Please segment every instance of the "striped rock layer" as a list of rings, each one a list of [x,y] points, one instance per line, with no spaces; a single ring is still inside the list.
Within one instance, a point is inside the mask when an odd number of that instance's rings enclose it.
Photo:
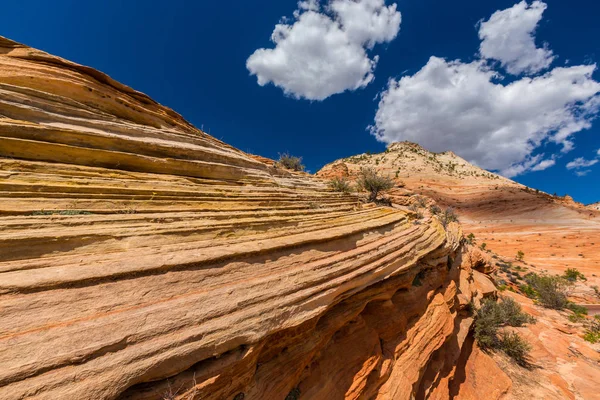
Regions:
[[[288,172],[263,159],[242,152],[194,128],[178,114],[102,73],[0,37],[0,399],[223,399],[452,398],[462,384],[454,378],[472,320],[464,309],[473,296],[493,293],[483,275],[461,266],[460,227],[452,224],[446,231],[434,216],[415,224],[403,210],[359,203],[355,197],[331,192],[324,182],[305,174]]]

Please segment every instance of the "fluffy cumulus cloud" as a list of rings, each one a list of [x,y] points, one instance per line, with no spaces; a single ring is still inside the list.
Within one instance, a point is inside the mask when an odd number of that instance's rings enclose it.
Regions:
[[[332,0],[324,7],[316,0],[298,2],[298,9],[294,13],[294,21],[283,20],[276,26],[270,38],[276,47],[258,49],[247,59],[246,66],[250,73],[256,76],[260,86],[271,83],[283,89],[285,93],[296,98],[302,98],[310,100],[322,100],[334,94],[362,88],[373,81],[378,56],[371,56],[367,53],[377,44],[391,41],[396,37],[400,29],[401,15],[396,9],[396,4],[386,6],[384,0]]]
[[[547,7],[545,3],[536,0],[529,6],[525,0],[508,9],[496,11],[488,21],[482,22],[479,27],[480,53],[483,58],[498,60],[509,73],[517,75],[523,73],[536,73],[550,66],[554,58],[552,51],[545,46],[541,48],[536,47],[534,33],[544,11]]]
[[[458,60],[452,61],[432,56],[424,67],[413,75],[389,80],[387,88],[382,92],[371,133],[379,140],[386,143],[407,140],[416,142],[435,152],[451,150],[483,168],[498,171],[505,176],[512,177],[531,171],[541,171],[556,165],[557,155],[544,156],[538,152],[541,146],[549,142],[561,145],[562,152],[566,153],[574,148],[573,135],[590,127],[600,108],[600,83],[592,78],[597,65],[584,65],[555,68],[547,72],[506,80],[485,57],[497,58],[512,72],[536,72],[550,65],[552,54],[544,49],[536,49],[532,35],[545,7],[544,3],[536,1],[530,7],[524,1],[507,10],[496,12],[488,21],[481,23],[482,58],[468,63]]]
[[[381,141],[388,143],[405,140],[414,141],[433,151],[444,151],[450,149],[483,168],[497,170],[508,176],[514,176],[529,170],[540,170],[552,165],[553,160],[541,160],[530,156],[546,139],[571,147],[571,137],[573,133],[590,127],[590,121],[597,110],[595,97],[600,91],[600,84],[592,79],[594,65],[556,68],[547,74],[533,78],[524,78],[505,85],[494,79],[499,76],[481,60],[467,63],[431,57],[428,63],[413,76],[406,76],[398,80],[390,80],[388,88],[382,93],[372,132]]]

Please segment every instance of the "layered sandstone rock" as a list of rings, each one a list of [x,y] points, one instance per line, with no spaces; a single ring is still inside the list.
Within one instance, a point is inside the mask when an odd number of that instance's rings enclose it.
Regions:
[[[356,176],[362,167],[372,167],[402,183],[405,188],[392,190],[389,195],[397,204],[408,204],[407,198],[416,192],[434,199],[441,207],[452,207],[459,215],[466,234],[474,233],[478,244],[487,243],[487,248],[502,256],[513,260],[519,250],[525,252],[525,261],[531,266],[538,266],[553,273],[562,274],[566,268],[577,268],[588,277],[590,285],[600,285],[600,213],[574,201],[568,197],[557,197],[526,187],[511,180],[476,167],[451,152],[432,153],[413,143],[404,142],[391,144],[385,153],[377,154],[363,154],[339,160],[325,166],[317,175],[327,179],[338,175],[340,170],[345,170],[348,177]]]
[[[466,233],[474,233],[473,246],[466,246],[462,258],[469,268],[492,274],[497,266],[512,262],[523,275],[529,272],[562,274],[567,268],[577,268],[587,276],[587,282],[579,282],[569,289],[570,299],[582,303],[598,303],[599,300],[592,286],[600,284],[600,214],[591,207],[576,203],[569,196],[558,197],[539,192],[502,177],[476,167],[450,152],[434,154],[413,143],[395,143],[382,154],[363,154],[336,161],[324,167],[317,175],[327,179],[340,175],[341,170],[349,180],[354,179],[363,167],[376,168],[380,173],[395,179],[399,185],[386,193],[395,205],[408,208],[415,203],[415,192],[432,198],[441,206],[454,208]],[[507,399],[540,398],[549,399],[587,399],[597,398],[596,382],[600,381],[599,345],[584,341],[585,323],[572,323],[568,318],[572,312],[548,310],[532,303],[531,299],[505,291],[504,296],[512,296],[524,306],[524,310],[537,317],[537,323],[516,329],[532,347],[530,368],[520,367],[498,352],[491,357],[474,346],[469,351],[469,337],[462,349],[462,354],[469,354],[469,358],[460,358],[454,363],[458,371],[447,386],[458,399],[502,398]],[[481,272],[474,271],[472,276],[480,295],[488,295],[496,290]],[[467,268],[461,272],[461,286],[466,287]],[[526,254],[523,261],[517,261],[515,256],[520,249]],[[418,200],[425,216],[428,203]],[[459,295],[458,300],[466,306],[468,299]],[[479,302],[477,298],[471,301],[477,307]],[[590,313],[598,306],[589,305]],[[512,287],[525,283],[522,279]]]
[[[243,153],[194,128],[176,113],[99,72],[0,37],[0,353],[0,399],[274,399],[295,398],[316,399],[359,398],[399,399],[455,396],[460,384],[455,377],[464,375],[465,344],[472,321],[466,305],[488,293],[485,277],[478,277],[462,259],[460,226],[452,224],[446,229],[432,216],[415,225],[404,211],[359,203],[356,197],[331,193],[323,181],[282,170],[267,160]]]

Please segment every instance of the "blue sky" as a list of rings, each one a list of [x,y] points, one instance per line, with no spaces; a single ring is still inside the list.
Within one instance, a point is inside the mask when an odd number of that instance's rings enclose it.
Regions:
[[[521,183],[552,193],[567,194],[584,203],[600,201],[600,153],[600,120],[594,120],[599,100],[591,94],[600,78],[598,70],[591,72],[589,65],[600,62],[600,3],[595,0],[547,0],[538,7],[539,20],[533,20],[535,51],[518,51],[493,41],[508,30],[523,40],[523,27],[534,16],[532,1],[517,11],[514,0],[445,2],[430,0],[389,0],[373,13],[387,12],[388,20],[381,29],[345,31],[348,49],[337,45],[327,51],[328,38],[297,46],[279,43],[280,51],[295,52],[302,62],[317,45],[315,65],[330,64],[335,73],[317,69],[315,73],[320,80],[316,85],[310,75],[300,82],[287,82],[307,72],[296,65],[274,65],[278,59],[269,50],[255,58],[249,71],[246,60],[258,50],[276,48],[270,38],[276,24],[286,15],[288,28],[297,28],[293,13],[314,13],[320,23],[335,25],[340,18],[363,20],[364,15],[315,9],[313,4],[298,8],[297,1],[262,0],[227,3],[210,1],[25,1],[4,3],[1,35],[103,71],[172,108],[209,133],[245,151],[273,158],[285,151],[301,156],[312,173],[328,162],[354,154],[386,149],[367,128],[374,125],[381,140],[411,139],[435,151],[449,149],[488,168],[502,170]],[[355,79],[356,72],[377,56],[379,60],[359,84]],[[518,19],[506,21],[506,13],[491,21],[494,12],[512,8]],[[278,81],[287,91],[270,83],[260,87],[256,76]],[[567,108],[564,116],[560,104],[576,101],[585,106]],[[560,138],[554,132],[562,128],[579,131]],[[448,89],[437,84],[444,79],[460,83]],[[350,89],[338,94],[328,94],[346,86]],[[333,0],[346,7],[351,0]],[[355,66],[348,60],[358,52]],[[356,0],[373,5],[379,0]]]

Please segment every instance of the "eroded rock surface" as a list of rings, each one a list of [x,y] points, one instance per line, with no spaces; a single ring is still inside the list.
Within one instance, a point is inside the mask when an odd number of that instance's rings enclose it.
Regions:
[[[476,167],[451,152],[432,153],[413,143],[403,142],[391,144],[386,152],[378,154],[363,154],[339,160],[325,166],[317,175],[326,178],[340,175],[339,171],[344,170],[350,178],[356,176],[362,167],[372,167],[402,183],[404,188],[391,190],[389,195],[396,204],[407,204],[409,196],[417,193],[433,198],[441,207],[451,207],[458,213],[466,235],[473,232],[479,245],[486,243],[488,249],[508,259],[515,259],[518,251],[523,251],[528,265],[554,273],[562,274],[567,268],[576,268],[588,277],[590,285],[600,285],[600,212],[592,207],[574,202],[572,198],[554,196],[526,187],[511,180]]]
[[[0,399],[284,399],[288,394],[301,399],[375,398],[379,399],[448,398],[456,396],[471,346],[464,346],[472,321],[467,305],[488,292],[489,283],[462,260],[460,225],[452,224],[445,230],[434,216],[414,225],[404,210],[361,204],[354,196],[332,193],[323,181],[282,170],[270,161],[244,153],[194,128],[175,112],[98,72],[0,37]]]

